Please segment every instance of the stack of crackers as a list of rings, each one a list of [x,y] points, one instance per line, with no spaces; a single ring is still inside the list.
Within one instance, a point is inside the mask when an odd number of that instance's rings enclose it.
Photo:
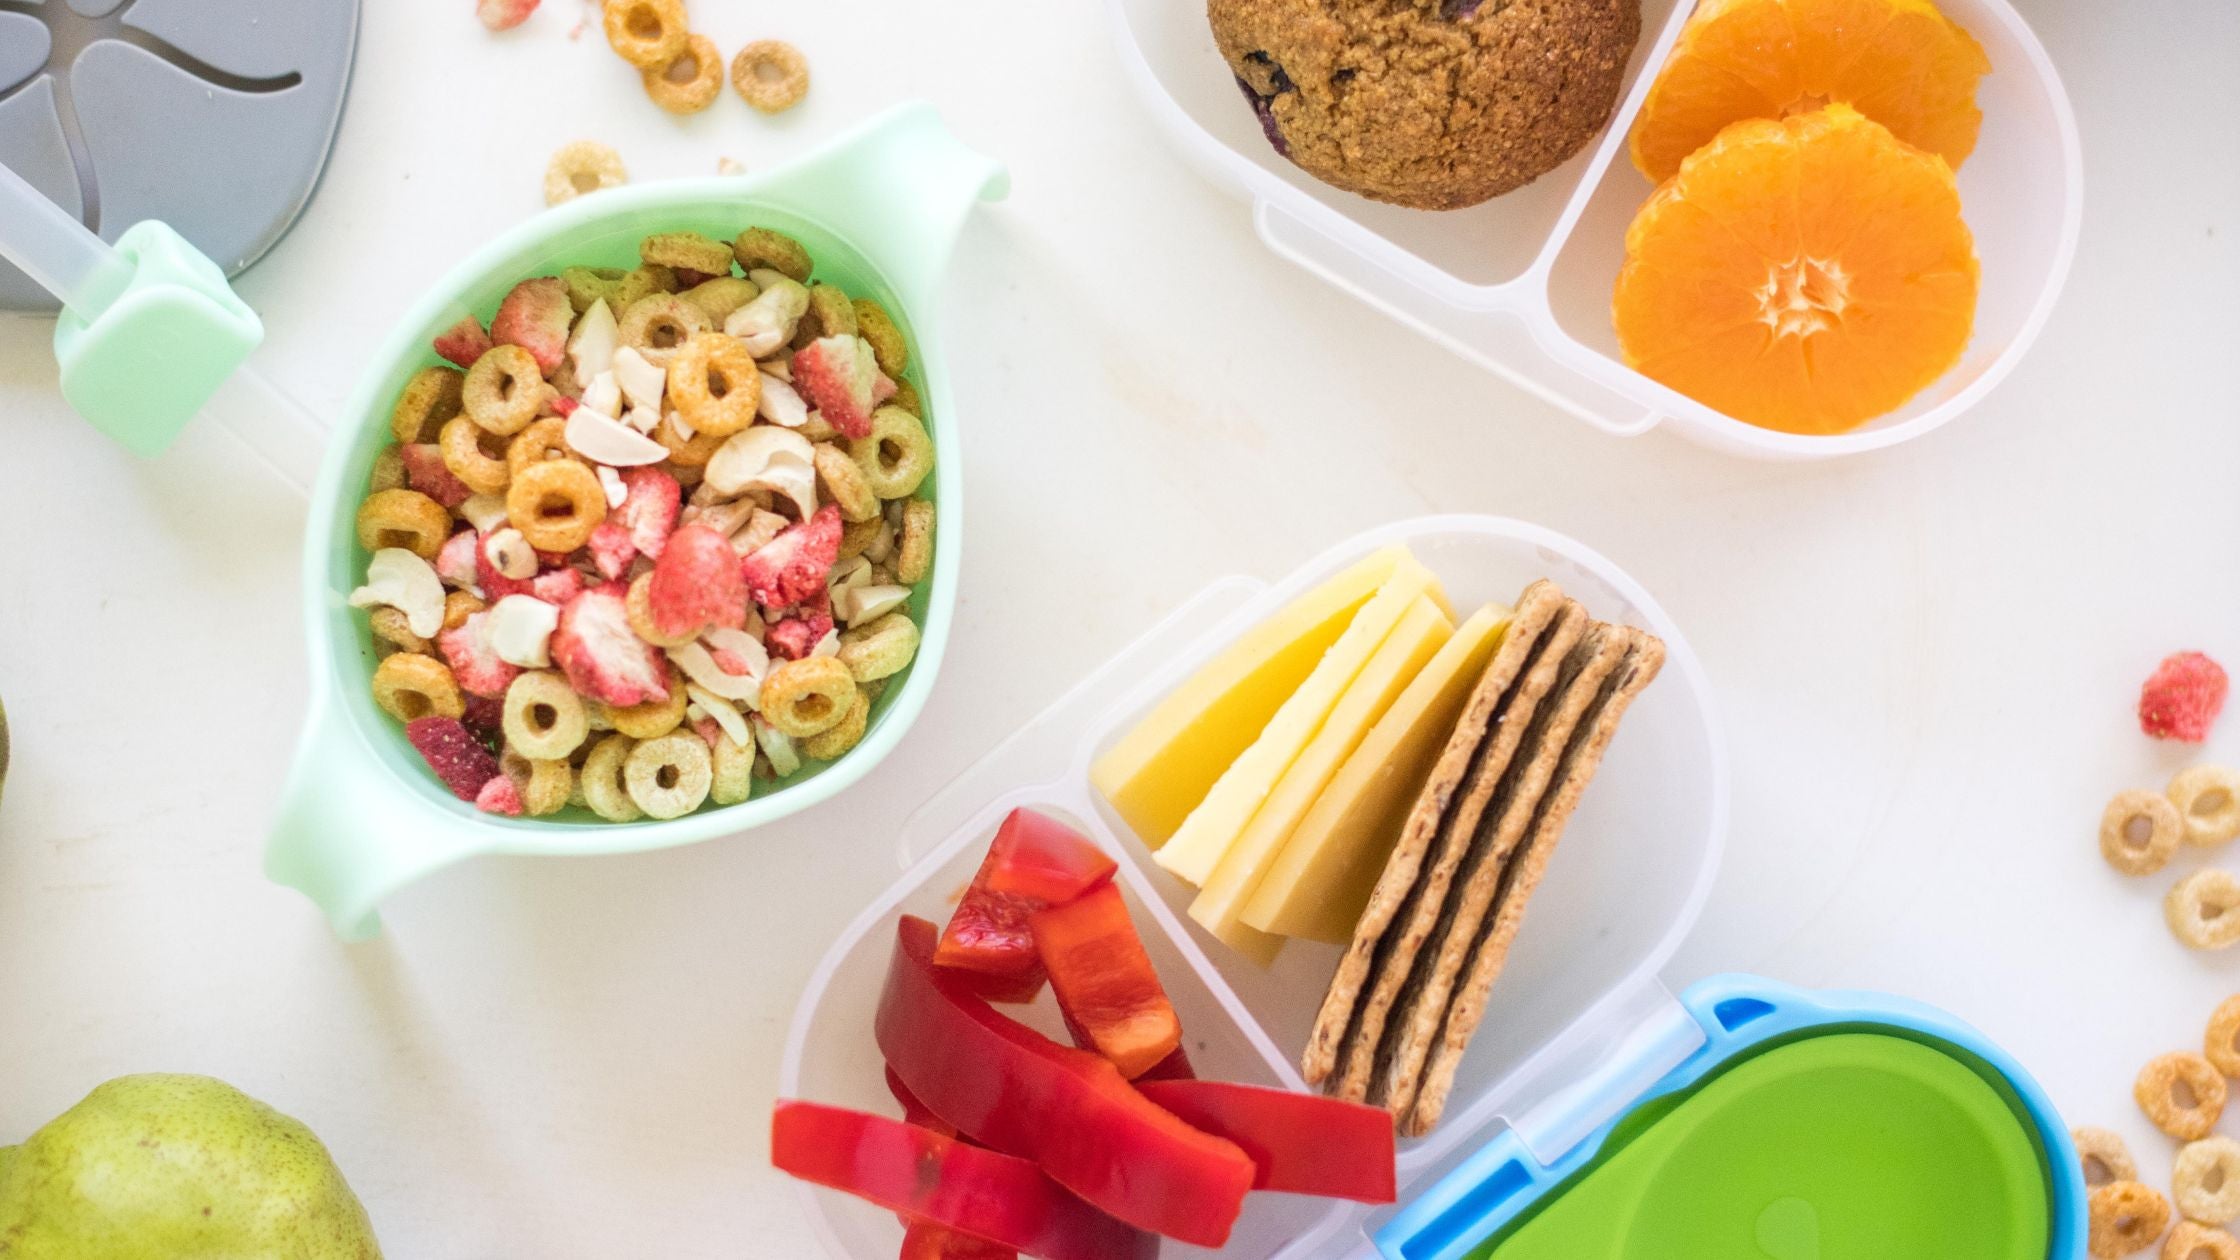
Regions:
[[[1639,629],[1594,621],[1553,583],[1540,580],[1522,593],[1510,628],[1479,681],[1408,817],[1318,1015],[1301,1065],[1306,1080],[1337,1096],[1386,1107],[1403,1135],[1420,1136],[1438,1124],[1462,1056],[1478,1025],[1527,907],[1565,827],[1628,708],[1664,664],[1663,642]]]

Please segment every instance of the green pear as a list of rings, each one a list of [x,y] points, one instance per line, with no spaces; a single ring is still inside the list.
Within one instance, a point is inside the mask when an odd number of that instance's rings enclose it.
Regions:
[[[110,1081],[16,1147],[0,1149],[0,1260],[379,1260],[380,1252],[367,1215],[322,1144],[305,1126],[216,1079],[184,1075],[137,1075]]]

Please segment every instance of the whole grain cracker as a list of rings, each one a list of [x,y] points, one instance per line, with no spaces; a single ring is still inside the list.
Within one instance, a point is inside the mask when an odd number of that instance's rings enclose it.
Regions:
[[[1384,1041],[1373,1053],[1374,1070],[1368,1100],[1406,1118],[1414,1103],[1423,1069],[1457,992],[1456,984],[1473,958],[1511,867],[1517,862],[1546,794],[1570,762],[1576,736],[1592,729],[1583,722],[1603,697],[1606,683],[1626,660],[1633,642],[1622,628],[1598,623],[1589,625],[1564,663],[1557,687],[1539,708],[1530,731],[1495,792],[1494,800],[1469,844],[1434,933],[1402,989],[1396,1017],[1389,1022]]]
[[[1469,970],[1446,1015],[1446,1021],[1401,1132],[1419,1137],[1439,1122],[1463,1054],[1483,1018],[1487,999],[1501,972],[1524,915],[1569,820],[1597,769],[1628,708],[1659,673],[1666,657],[1663,642],[1642,630],[1619,628],[1629,645],[1625,662],[1609,680],[1567,754],[1555,788],[1541,801],[1523,849],[1504,877],[1491,924],[1473,948]]]
[[[1302,1057],[1302,1072],[1308,1084],[1321,1084],[1335,1069],[1361,988],[1370,975],[1378,943],[1415,884],[1424,859],[1453,798],[1484,743],[1486,729],[1514,680],[1523,672],[1548,627],[1563,608],[1564,596],[1552,583],[1537,582],[1523,592],[1501,642],[1479,679],[1409,814],[1327,992]]]

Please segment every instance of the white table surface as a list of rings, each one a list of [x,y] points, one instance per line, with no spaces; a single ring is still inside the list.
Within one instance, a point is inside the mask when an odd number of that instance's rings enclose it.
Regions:
[[[782,35],[808,51],[817,82],[806,106],[773,122],[727,99],[683,123],[655,111],[593,31],[571,43],[579,0],[554,0],[513,36],[486,37],[462,0],[369,3],[355,87],[330,171],[301,225],[239,284],[271,328],[271,372],[314,407],[339,405],[371,343],[414,296],[479,241],[536,210],[546,155],[577,135],[616,143],[639,179],[712,172],[720,154],[764,165],[903,95],[933,98],[963,137],[1012,164],[1015,194],[970,224],[943,309],[971,476],[971,539],[947,669],[918,727],[865,789],[756,835],[645,857],[477,862],[398,896],[378,942],[340,947],[306,901],[259,876],[261,834],[289,758],[305,690],[296,578],[301,508],[211,431],[141,464],[73,420],[56,395],[45,322],[0,319],[0,683],[16,742],[0,823],[0,1137],[14,1141],[112,1075],[158,1069],[219,1074],[313,1124],[341,1159],[394,1257],[809,1256],[815,1245],[764,1145],[783,1031],[808,972],[835,932],[893,877],[891,831],[913,807],[1166,610],[1222,573],[1277,574],[1353,530],[1424,511],[1497,511],[1567,531],[1627,566],[1686,627],[1721,697],[1737,776],[1732,839],[1710,907],[1669,978],[1745,968],[1802,984],[1888,988],[1961,1012],[2028,1062],[2074,1121],[2117,1127],[2159,1180],[2169,1151],[2130,1104],[2130,1076],[2152,1054],[2195,1044],[2209,1008],[2240,985],[2240,958],[2190,955],[2162,927],[2157,901],[2172,876],[2129,882],[2100,864],[2093,829],[2111,791],[2158,783],[2187,757],[2136,732],[2136,685],[2165,651],[2198,646],[2240,667],[2240,213],[2240,7],[2190,0],[2131,17],[2076,0],[2024,0],[2082,116],[2089,200],[2075,274],[2036,350],[1977,413],[1906,449],[1831,465],[1771,467],[1707,454],[1665,437],[1603,438],[1281,263],[1257,244],[1244,212],[1175,160],[1120,80],[1100,4],[698,5],[718,44]],[[2240,761],[2240,717],[2229,717],[2207,752]]]

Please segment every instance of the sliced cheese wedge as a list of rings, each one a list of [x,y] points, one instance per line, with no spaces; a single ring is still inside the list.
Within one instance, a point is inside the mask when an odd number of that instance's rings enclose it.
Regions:
[[[1510,622],[1511,610],[1488,604],[1463,623],[1359,743],[1290,836],[1243,910],[1241,923],[1263,932],[1341,944],[1348,943],[1407,817],[1472,690],[1499,645]]]
[[[1303,594],[1241,636],[1168,695],[1092,765],[1091,780],[1148,848],[1157,849],[1171,837],[1227,768],[1250,746],[1285,702],[1301,686],[1362,607],[1391,576],[1408,552],[1396,546],[1373,553]]]
[[[1245,926],[1238,917],[1292,833],[1348,757],[1454,631],[1450,618],[1427,596],[1418,596],[1336,703],[1324,725],[1278,782],[1236,841],[1232,844],[1189,909],[1190,916],[1220,940],[1266,965],[1281,948],[1282,938]]]
[[[1408,608],[1434,584],[1430,572],[1409,556],[1374,594],[1248,748],[1232,762],[1155,857],[1159,865],[1192,884],[1202,886],[1281,777],[1323,725],[1339,697]]]

